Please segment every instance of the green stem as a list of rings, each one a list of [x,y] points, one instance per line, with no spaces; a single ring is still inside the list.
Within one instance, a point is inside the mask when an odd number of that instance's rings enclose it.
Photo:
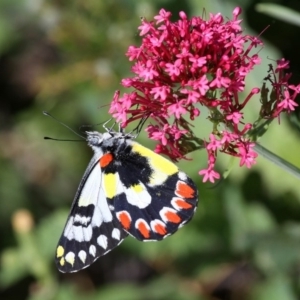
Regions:
[[[293,175],[300,179],[300,169],[296,167],[287,161],[285,160],[273,153],[268,150],[261,145],[257,143],[256,142],[254,149],[256,152],[262,156],[275,164],[288,172]]]

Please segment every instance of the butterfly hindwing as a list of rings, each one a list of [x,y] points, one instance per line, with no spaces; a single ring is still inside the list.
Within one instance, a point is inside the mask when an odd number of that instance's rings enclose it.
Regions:
[[[100,256],[105,254],[121,243],[121,242],[127,235],[111,210],[108,205],[102,183],[102,172],[99,162],[94,160],[95,162],[89,166],[80,186],[79,191],[76,196],[68,219],[62,235],[57,246],[56,257],[56,263],[60,272],[75,272],[88,266],[96,260]]]
[[[112,191],[108,200],[114,208],[116,216],[126,231],[139,240],[146,241],[155,241],[160,240],[172,234],[191,219],[196,209],[198,198],[197,189],[192,181],[172,163],[161,156],[131,140],[126,142],[122,148],[114,154],[115,158],[104,170],[104,174],[110,179],[109,183],[104,180],[105,189]],[[116,188],[111,189],[112,185]]]

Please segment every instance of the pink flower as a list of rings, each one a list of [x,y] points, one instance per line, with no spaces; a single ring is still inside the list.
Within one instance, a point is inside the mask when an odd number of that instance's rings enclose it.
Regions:
[[[199,170],[199,175],[203,175],[204,176],[203,178],[203,182],[209,181],[213,183],[215,182],[215,179],[219,179],[220,178],[220,174],[213,170],[209,168],[208,169],[204,169],[200,171]]]
[[[238,144],[238,145],[240,153],[240,166],[243,166],[244,164],[248,167],[246,168],[251,168],[252,165],[256,163],[255,158],[256,158],[258,154],[251,149],[252,148],[256,145],[254,143],[246,142],[242,143],[242,142]]]
[[[221,148],[222,147],[222,143],[219,139],[218,141],[213,134],[210,134],[210,141],[207,145],[206,147],[208,151],[209,150],[215,151]]]
[[[182,60],[181,59],[177,59],[174,63],[175,64],[170,63],[166,63],[165,66],[165,71],[171,76],[179,76],[180,74],[180,69],[182,64]]]
[[[215,79],[211,81],[210,86],[211,88],[216,86],[218,88],[222,88],[222,87],[226,88],[230,86],[231,80],[227,77],[223,77],[222,75],[222,71],[219,67],[216,72],[216,77]]]
[[[167,99],[168,95],[170,92],[170,87],[168,86],[157,86],[159,87],[154,87],[150,90],[150,94],[153,94],[154,99],[162,100],[163,101]]]
[[[253,150],[256,128],[265,120],[278,118],[282,112],[292,112],[298,104],[294,100],[300,92],[300,85],[288,84],[291,74],[285,73],[290,63],[284,59],[278,60],[275,68],[270,65],[262,87],[251,87],[251,91],[245,96],[246,78],[261,61],[259,54],[263,44],[258,37],[243,34],[240,17],[241,9],[237,7],[233,11],[231,19],[225,18],[220,14],[210,14],[207,20],[200,17],[188,18],[184,12],[179,12],[179,21],[171,22],[171,13],[162,8],[152,22],[143,19],[140,28],[141,46],[130,46],[126,54],[134,64],[132,68],[133,76],[122,80],[122,85],[133,90],[121,97],[116,92],[109,111],[123,127],[136,120],[143,122],[148,117],[152,123],[146,129],[150,138],[158,142],[154,151],[167,155],[174,160],[186,158],[186,154],[197,149],[206,149],[208,158],[207,167],[198,173],[203,176],[203,180],[212,182],[220,178],[220,174],[214,170],[218,152],[239,158],[241,166],[251,167],[256,161],[257,154]],[[250,100],[260,102],[261,108],[256,120],[247,121],[244,112]],[[206,127],[211,126],[211,132],[206,139],[203,135],[203,130],[190,122],[204,115],[207,122]],[[266,83],[271,86],[272,92],[268,90]]]
[[[146,81],[151,80],[159,74],[156,70],[156,65],[152,60],[148,60],[145,65],[139,65],[139,67],[135,69],[138,75]],[[138,65],[137,65],[134,67],[138,66]]]
[[[288,61],[283,58],[277,61],[277,66],[275,70],[275,72],[280,72],[281,70],[288,69],[289,67],[289,61]]]
[[[233,112],[233,113],[226,116],[227,121],[228,120],[232,120],[234,124],[239,124],[241,117],[242,119],[243,114],[239,112]]]
[[[209,89],[208,80],[206,76],[207,75],[202,75],[199,79],[193,80],[189,80],[189,81],[186,86],[190,86],[194,89],[199,91],[202,96],[204,96]]]
[[[192,90],[182,89],[179,91],[183,94],[187,94],[188,95],[186,99],[184,100],[186,100],[186,104],[188,105],[193,103],[197,103],[200,97],[200,94],[197,92]]]
[[[288,90],[285,90],[284,92],[284,96],[285,96],[283,100],[277,105],[278,108],[282,108],[286,110],[288,112],[294,111],[296,106],[298,106],[298,104],[291,98]]]
[[[170,116],[174,115],[176,119],[180,119],[182,115],[186,113],[188,111],[184,108],[183,103],[186,101],[182,100],[178,102],[173,104],[168,107],[169,111],[169,116]]]
[[[159,11],[159,15],[155,16],[154,19],[158,22],[156,22],[157,24],[161,23],[165,21],[168,22],[169,18],[171,17],[171,13],[166,11],[167,10],[162,9]]]
[[[204,66],[207,62],[206,56],[201,57],[193,56],[195,57],[190,57],[189,60],[189,61],[193,63],[192,66],[192,68],[196,68],[194,69]],[[189,55],[191,56],[191,54]]]

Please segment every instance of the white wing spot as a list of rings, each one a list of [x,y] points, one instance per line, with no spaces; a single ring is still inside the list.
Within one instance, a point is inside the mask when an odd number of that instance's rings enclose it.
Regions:
[[[186,174],[182,172],[178,172],[178,178],[183,181],[186,181],[187,179],[187,175]]]
[[[87,255],[85,251],[81,250],[78,254],[78,256],[83,263],[85,263]]]
[[[89,252],[94,258],[96,254],[96,247],[94,245],[90,245],[89,250]]]
[[[73,266],[75,261],[75,254],[72,252],[68,252],[65,257],[65,260]]]
[[[112,237],[117,240],[120,240],[120,230],[118,228],[114,228],[112,232]]]
[[[188,221],[183,221],[178,227],[179,229],[183,227],[186,223]]]
[[[164,239],[168,237],[171,236],[171,233],[168,233],[170,234],[165,234],[167,235],[163,236],[163,240]]]
[[[129,187],[129,188],[125,190],[125,192],[127,200],[130,204],[142,209],[146,207],[151,203],[152,199],[152,198],[144,184],[143,184],[140,182],[139,181],[138,188],[133,187]]]
[[[90,217],[82,216],[78,214],[76,214],[74,220],[74,222],[79,223],[86,226],[90,221],[91,219]]]
[[[97,241],[98,245],[105,249],[106,249],[108,244],[107,239],[108,238],[104,235],[100,235],[97,239]]]

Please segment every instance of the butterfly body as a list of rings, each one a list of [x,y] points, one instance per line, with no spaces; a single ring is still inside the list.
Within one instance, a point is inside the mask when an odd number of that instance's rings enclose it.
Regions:
[[[185,174],[178,170],[177,166],[163,157],[135,142],[132,135],[110,130],[102,134],[98,132],[87,132],[87,143],[94,150],[94,155],[88,166],[77,191],[70,214],[57,247],[56,256],[56,263],[60,272],[75,272],[88,266],[98,258],[119,245],[128,234],[142,241],[159,241],[172,234],[191,219],[197,207],[198,195],[197,189],[191,179]]]

